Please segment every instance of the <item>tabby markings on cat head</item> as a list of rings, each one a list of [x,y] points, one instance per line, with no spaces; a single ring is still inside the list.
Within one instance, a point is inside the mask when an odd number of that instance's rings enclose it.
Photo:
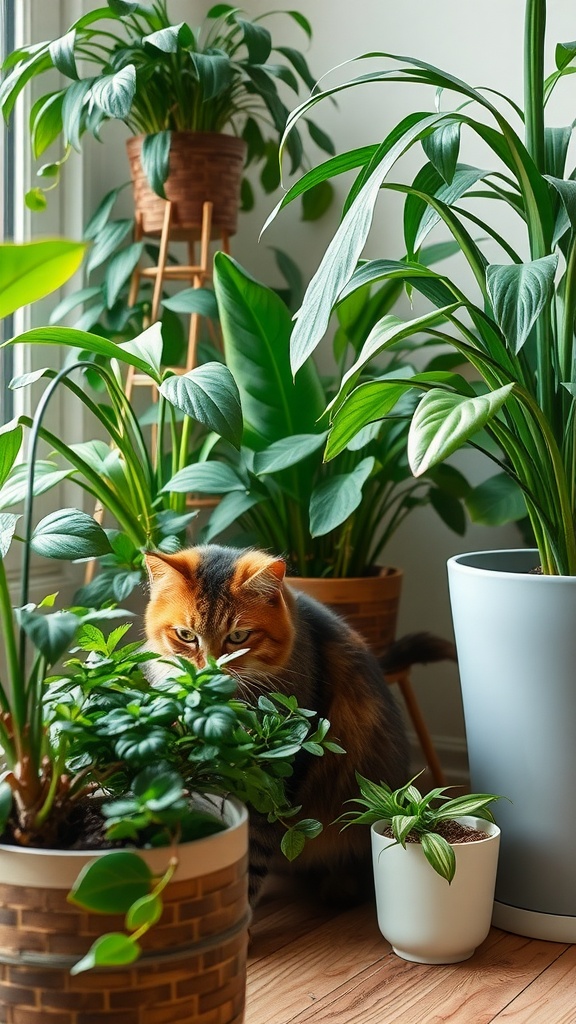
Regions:
[[[163,656],[181,655],[203,668],[208,657],[218,658],[236,651],[243,651],[233,663],[235,669],[265,670],[267,666],[282,666],[289,660],[294,642],[294,628],[292,618],[293,597],[284,584],[286,566],[284,561],[259,551],[243,550],[215,545],[206,545],[183,550],[174,554],[150,553],[145,556],[150,583],[150,598],[145,617],[146,634],[153,649]]]

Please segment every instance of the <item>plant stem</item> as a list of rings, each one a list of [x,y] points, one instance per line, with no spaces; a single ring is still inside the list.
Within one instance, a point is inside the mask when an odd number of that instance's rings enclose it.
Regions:
[[[546,17],[546,0],[526,0],[524,51],[524,97],[526,144],[527,149],[541,174],[545,171],[544,122],[544,52]]]

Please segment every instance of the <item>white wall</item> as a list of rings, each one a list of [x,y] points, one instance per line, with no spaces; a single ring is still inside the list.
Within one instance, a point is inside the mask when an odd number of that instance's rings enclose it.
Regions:
[[[383,0],[301,0],[296,6],[311,19],[315,36],[308,55],[313,72],[318,75],[359,53],[376,49],[412,55],[445,68],[476,86],[486,84],[510,94],[522,103],[521,68],[524,0],[485,0],[480,5],[460,0],[405,0],[402,4]],[[489,547],[521,546],[515,528],[492,530],[470,527],[464,539],[449,533],[430,511],[419,511],[411,517],[390,546],[388,561],[405,569],[405,586],[399,631],[428,629],[448,637],[451,633],[445,566],[447,556],[463,551]],[[317,108],[317,121],[334,137],[338,151],[382,139],[402,114],[414,109],[432,110],[434,96],[417,86],[379,85],[340,96],[337,109],[329,103]],[[258,234],[275,199],[261,199],[255,212],[243,218],[232,252],[255,276],[272,283],[268,245],[283,247],[298,261],[307,279],[313,273],[335,226],[334,216],[314,225],[299,222],[295,208],[285,211],[259,244]],[[456,668],[450,665],[417,670],[415,677],[422,706],[448,767],[453,756],[456,773],[464,763],[464,734]],[[401,256],[400,204],[395,200],[383,204],[370,241],[370,255]],[[87,185],[90,202],[120,180],[118,166],[124,154],[113,160],[111,147],[93,145],[87,171]],[[573,0],[554,0],[549,13],[550,68],[554,42],[574,38]],[[560,105],[554,123],[568,124],[575,114],[569,100],[574,86],[563,87],[564,107]],[[175,0],[174,13],[194,23],[203,4]],[[268,10],[269,4],[247,0],[243,6],[252,14]],[[478,145],[461,158],[484,166]],[[302,49],[305,40],[296,28],[285,41]],[[107,142],[113,133],[108,127],[103,138]],[[338,183],[340,201],[345,183]],[[482,469],[474,465],[473,472],[482,475]]]

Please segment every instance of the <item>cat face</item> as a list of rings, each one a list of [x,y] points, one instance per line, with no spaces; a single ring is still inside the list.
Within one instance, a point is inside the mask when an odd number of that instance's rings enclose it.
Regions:
[[[248,670],[260,673],[283,666],[289,660],[294,640],[294,627],[292,619],[292,599],[283,584],[286,567],[284,561],[258,551],[245,551],[213,545],[187,549],[174,554],[147,554],[146,561],[150,582],[150,598],[145,617],[146,632],[151,648],[162,656],[181,655],[203,668],[209,656],[215,658],[241,650],[245,652],[233,660],[230,667],[235,672]]]

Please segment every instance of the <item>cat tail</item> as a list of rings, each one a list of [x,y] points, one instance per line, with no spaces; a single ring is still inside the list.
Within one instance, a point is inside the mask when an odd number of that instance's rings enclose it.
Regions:
[[[455,645],[450,641],[427,632],[420,632],[408,634],[393,642],[378,659],[383,671],[388,673],[405,671],[414,664],[423,664],[445,660],[457,661]]]

